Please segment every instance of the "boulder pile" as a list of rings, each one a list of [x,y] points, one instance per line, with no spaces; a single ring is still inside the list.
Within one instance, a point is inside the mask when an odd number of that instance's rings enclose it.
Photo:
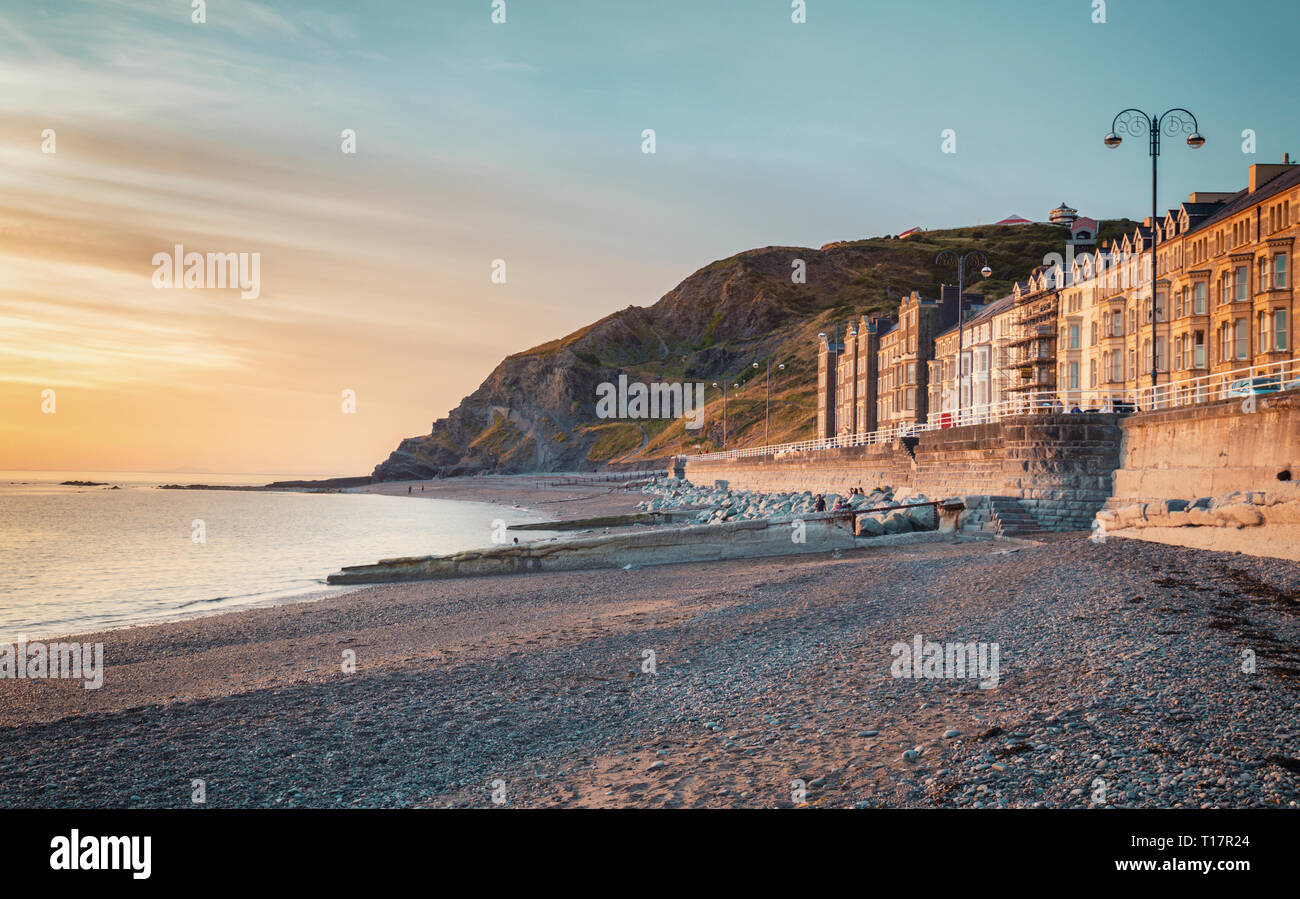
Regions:
[[[681,478],[658,477],[641,488],[641,493],[654,497],[638,504],[639,509],[651,512],[695,510],[694,523],[705,523],[750,519],[788,519],[815,514],[816,494],[808,491],[768,493],[731,489],[721,482],[713,486],[697,486]],[[856,516],[856,532],[861,536],[876,536],[935,529],[933,507],[927,506],[916,509],[903,509]],[[850,511],[868,513],[875,509],[907,503],[924,503],[929,501],[922,495],[881,486],[867,493],[846,495],[823,494],[826,512],[833,511],[837,500]]]
[[[1094,530],[1111,531],[1129,528],[1166,527],[1207,527],[1240,528],[1258,526],[1267,523],[1300,524],[1300,483],[1283,483],[1277,488],[1264,491],[1237,492],[1191,500],[1168,500],[1146,503],[1136,503],[1097,512]]]

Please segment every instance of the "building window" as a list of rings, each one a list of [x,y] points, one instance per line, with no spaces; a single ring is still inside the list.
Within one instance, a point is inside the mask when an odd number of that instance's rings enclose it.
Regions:
[[[1280,351],[1284,351],[1288,349],[1287,315],[1287,310],[1283,308],[1274,309],[1273,315],[1274,321],[1273,325],[1274,343],[1275,350]]]
[[[1207,286],[1204,282],[1195,284],[1193,291],[1193,313],[1198,315],[1206,313],[1206,300]]]
[[[1078,389],[1080,385],[1079,382],[1080,367],[1078,361],[1073,361],[1069,363],[1069,376],[1068,385],[1070,389]]]
[[[1247,266],[1237,266],[1235,276],[1235,288],[1236,292],[1235,297],[1236,301],[1241,302],[1247,301],[1249,297],[1249,271]]]
[[[910,388],[905,391],[905,404],[904,408],[907,410],[914,410],[916,407],[916,392],[915,388]]]
[[[1268,278],[1269,272],[1268,261],[1266,257],[1261,256],[1258,260],[1258,290],[1263,291],[1268,289]]]
[[[1280,289],[1284,289],[1288,287],[1287,272],[1287,253],[1279,253],[1274,258],[1274,275],[1273,279],[1275,288]]]
[[[1249,356],[1249,340],[1248,323],[1246,317],[1236,318],[1234,323],[1235,337],[1235,357],[1239,360],[1246,360]]]
[[[1090,332],[1090,345],[1095,347],[1098,342],[1098,324],[1095,320],[1091,325]]]
[[[1097,388],[1098,376],[1098,364],[1096,359],[1092,359],[1090,362],[1090,388]]]
[[[1220,304],[1228,304],[1231,300],[1231,278],[1229,274],[1225,273],[1220,277]]]
[[[1221,362],[1228,362],[1233,358],[1232,343],[1232,331],[1229,324],[1226,322],[1221,325]]]
[[[1258,346],[1262,352],[1267,352],[1271,344],[1269,337],[1269,330],[1271,323],[1271,317],[1266,311],[1262,311],[1257,314],[1258,334]]]
[[[1184,336],[1180,335],[1175,340],[1175,345],[1174,362],[1176,369],[1181,370],[1185,369],[1184,361],[1185,340]]]
[[[1080,348],[1080,326],[1076,324],[1069,325],[1069,349],[1076,350]]]
[[[1206,358],[1205,335],[1205,331],[1195,331],[1193,339],[1193,367],[1199,369],[1204,369],[1206,366]]]

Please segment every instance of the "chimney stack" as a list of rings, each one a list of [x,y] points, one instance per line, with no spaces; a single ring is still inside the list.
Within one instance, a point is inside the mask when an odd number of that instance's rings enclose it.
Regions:
[[[1267,182],[1286,171],[1290,167],[1289,154],[1284,154],[1282,164],[1254,164],[1249,167],[1249,193],[1254,193]]]

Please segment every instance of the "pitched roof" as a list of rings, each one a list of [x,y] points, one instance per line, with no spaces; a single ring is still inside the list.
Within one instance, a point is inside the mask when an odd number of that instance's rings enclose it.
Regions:
[[[1253,194],[1245,187],[1220,204],[1204,204],[1217,206],[1217,210],[1190,228],[1189,233],[1215,224],[1220,221],[1300,184],[1300,164],[1293,164],[1286,170],[1264,183]]]
[[[980,308],[976,314],[966,319],[961,326],[968,328],[973,325],[988,319],[1014,306],[1015,300],[1014,294],[1010,294]],[[936,339],[957,331],[960,327],[955,324],[936,335]]]

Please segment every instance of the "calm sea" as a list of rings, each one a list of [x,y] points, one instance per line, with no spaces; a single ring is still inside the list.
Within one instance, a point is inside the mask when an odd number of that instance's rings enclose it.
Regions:
[[[161,483],[258,484],[287,479],[284,475],[256,475],[0,472],[0,640],[11,641],[21,634],[37,638],[176,619],[313,597],[346,589],[325,586],[324,578],[344,565],[363,564],[394,556],[445,553],[490,546],[494,519],[512,523],[544,519],[544,515],[499,505],[350,493],[313,494],[158,490]],[[121,488],[60,486],[62,480],[104,481]],[[206,543],[194,542],[195,520],[202,520]],[[547,532],[525,532],[531,540],[551,535]]]

